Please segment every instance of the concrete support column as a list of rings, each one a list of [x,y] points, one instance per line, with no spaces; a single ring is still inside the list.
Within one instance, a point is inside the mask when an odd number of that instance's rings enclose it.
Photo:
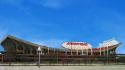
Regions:
[[[32,48],[30,48],[30,54],[32,54]]]
[[[93,51],[91,47],[91,56],[93,53]]]
[[[2,53],[2,61],[3,63],[4,56]]]
[[[88,56],[88,49],[86,49],[87,53]]]
[[[101,47],[99,48],[100,50],[100,57],[102,55],[101,52]]]
[[[72,54],[72,48],[71,50],[71,56]]]
[[[43,52],[43,48],[41,48],[41,52],[42,56],[44,53]]]
[[[25,54],[25,48],[23,44],[23,54]]]
[[[77,49],[76,55],[77,54],[78,55],[79,50]]]
[[[83,48],[82,50],[82,56],[83,54]]]
[[[72,54],[72,42],[71,44],[71,56]]]
[[[55,53],[55,48],[54,50],[54,55]]]
[[[67,51],[65,51],[65,55],[67,55]]]
[[[107,47],[107,57],[108,55],[108,45]]]
[[[48,48],[48,55],[49,53],[49,46]]]
[[[106,48],[104,46],[104,57],[106,55],[105,50],[106,52]]]

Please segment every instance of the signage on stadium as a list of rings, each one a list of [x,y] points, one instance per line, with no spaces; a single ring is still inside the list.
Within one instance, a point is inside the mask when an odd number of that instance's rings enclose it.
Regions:
[[[80,50],[81,49],[85,49],[93,47],[88,43],[86,42],[64,42],[62,45],[62,47],[70,49],[79,49]]]
[[[67,45],[76,45],[87,46],[88,44],[89,43],[79,42],[67,42],[66,46]]]

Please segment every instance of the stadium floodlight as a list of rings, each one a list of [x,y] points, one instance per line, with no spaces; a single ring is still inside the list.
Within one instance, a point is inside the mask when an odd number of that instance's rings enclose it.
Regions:
[[[40,56],[42,51],[40,45],[37,49],[37,50],[39,57],[39,61],[38,64],[40,68]]]

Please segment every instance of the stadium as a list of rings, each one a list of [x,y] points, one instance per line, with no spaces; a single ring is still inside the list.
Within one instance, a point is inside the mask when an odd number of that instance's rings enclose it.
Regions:
[[[97,48],[92,48],[92,45],[90,43],[84,42],[66,42],[62,43],[61,47],[59,48],[53,48],[42,45],[40,45],[23,40],[10,35],[7,35],[1,42],[1,44],[4,49],[4,51],[1,51],[0,57],[0,61],[4,63],[5,62],[34,62],[38,62],[38,60],[42,61],[39,63],[45,63],[52,64],[50,63],[67,64],[73,64],[92,63],[125,63],[125,58],[124,54],[117,54],[116,52],[117,46],[118,48],[121,44],[122,43],[114,39],[112,39],[108,40],[101,43],[99,45]]]

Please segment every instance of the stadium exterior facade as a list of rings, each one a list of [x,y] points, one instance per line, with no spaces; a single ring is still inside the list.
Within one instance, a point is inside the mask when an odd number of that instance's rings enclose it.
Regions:
[[[36,44],[20,39],[10,35],[6,36],[1,42],[2,47],[3,45],[4,50],[5,51],[1,52],[0,57],[1,62],[37,62],[38,60],[38,53],[37,49],[39,48],[41,49],[40,56],[41,63],[59,63],[63,64],[74,63],[83,63],[104,62],[114,62],[114,63],[119,61],[124,62],[125,62],[125,57],[118,57],[115,51],[116,51],[116,49],[121,43],[114,39],[109,40],[104,42],[98,45],[100,46],[96,48],[92,48],[90,44],[85,42],[65,42],[63,43],[61,48],[51,48],[49,47]]]

